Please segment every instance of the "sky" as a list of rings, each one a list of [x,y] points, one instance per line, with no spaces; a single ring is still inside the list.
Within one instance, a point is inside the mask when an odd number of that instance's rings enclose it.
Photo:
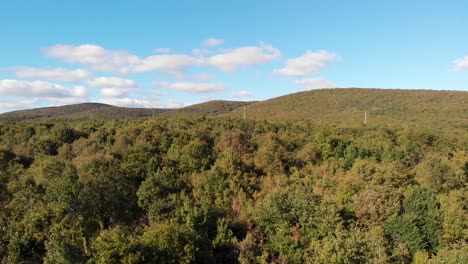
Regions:
[[[119,106],[168,108],[181,107],[210,100],[261,100],[306,90],[345,87],[453,90],[468,91],[468,1],[397,0],[387,1],[364,0],[251,1],[176,1],[110,1],[0,0],[0,112],[39,107],[63,105],[85,102],[100,102]]]

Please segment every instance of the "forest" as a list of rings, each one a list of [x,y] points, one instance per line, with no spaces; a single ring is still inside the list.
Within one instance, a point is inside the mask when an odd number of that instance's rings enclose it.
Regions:
[[[0,121],[0,257],[3,263],[468,263],[468,194],[467,190],[468,166],[468,143],[466,130],[453,131],[418,125],[352,124],[315,123],[310,120],[255,120],[227,117],[195,117],[191,118],[154,118]]]

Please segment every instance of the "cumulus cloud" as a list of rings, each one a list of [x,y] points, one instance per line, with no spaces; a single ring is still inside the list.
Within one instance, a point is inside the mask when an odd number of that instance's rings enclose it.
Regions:
[[[212,54],[213,52],[212,50],[206,49],[201,49],[195,48],[197,49],[192,49],[192,54],[199,57],[202,56],[209,55],[207,54]]]
[[[68,88],[61,85],[51,83],[42,81],[35,81],[31,82],[16,80],[0,80],[0,97],[5,98],[0,101],[0,111],[4,111],[22,109],[29,109],[44,106],[53,106],[75,104],[89,101],[88,92],[86,88],[82,86],[76,86],[72,88]]]
[[[231,94],[232,97],[239,98],[251,97],[253,94],[250,92],[243,90],[242,91],[236,92]]]
[[[88,81],[88,85],[93,87],[106,88],[135,88],[138,86],[136,82],[134,80],[118,78],[119,77],[97,77],[99,78],[95,78]]]
[[[321,78],[304,78],[306,79],[302,79],[296,80],[296,84],[298,84],[304,86],[304,90],[322,89],[331,88],[338,88],[339,86],[332,82],[328,80]]]
[[[139,72],[158,71],[172,73],[180,73],[185,71],[190,66],[203,63],[203,61],[197,58],[191,57],[193,56],[174,54],[167,55],[156,55],[148,57],[142,60],[137,64],[136,64],[132,70],[135,72]]]
[[[54,98],[78,97],[81,98],[86,97],[88,93],[85,87],[81,86],[76,86],[72,88],[68,88],[61,85],[43,81],[35,81],[31,82],[19,80],[0,80],[0,96],[10,96],[31,97]]]
[[[100,93],[103,97],[107,97],[118,98],[128,97],[132,90],[138,87],[137,83],[133,80],[120,78],[116,77],[98,77],[88,81],[88,85],[92,87],[96,87],[101,89]]]
[[[70,70],[62,68],[52,68],[48,69],[27,67],[20,67],[15,70],[16,77],[24,79],[38,79],[51,81],[68,82],[77,83],[88,79],[91,77],[91,73],[87,71],[82,69]]]
[[[159,53],[168,54],[166,53],[171,53],[174,51],[170,48],[157,48],[156,47],[155,52]]]
[[[127,98],[102,98],[98,100],[97,101],[97,102],[116,106],[125,107],[143,107],[148,108],[157,107],[156,105],[153,101],[140,99],[131,98],[125,97]]]
[[[62,98],[47,98],[43,101],[40,103],[48,102],[46,103],[50,106],[59,106],[75,104],[89,102],[89,98],[79,97],[66,97]]]
[[[102,90],[101,88],[100,94],[105,97],[116,97],[114,98],[128,97],[130,93],[130,91],[129,89],[121,88],[103,88]]]
[[[114,51],[105,49],[97,45],[89,44],[76,46],[70,45],[62,45],[60,44],[43,49],[44,55],[62,60],[66,62],[86,65],[90,66],[93,70],[97,71],[114,72],[124,74],[131,72],[133,68],[141,62],[140,58],[125,51]]]
[[[228,87],[224,84],[218,83],[212,83],[190,82],[177,82],[173,83],[163,82],[157,82],[153,84],[158,87],[163,87],[178,91],[190,93],[211,93],[220,92],[226,89]]]
[[[187,55],[173,54],[163,54],[151,56],[145,58],[141,58],[125,51],[120,51],[108,50],[98,45],[86,44],[77,46],[67,45],[57,45],[43,49],[46,56],[59,59],[66,62],[85,65],[96,71],[124,74],[135,72],[160,71],[164,72],[177,73],[185,71],[189,67],[193,65],[203,63],[200,59]]]
[[[179,108],[188,106],[191,104],[183,102],[174,100],[170,100],[165,102],[160,102],[157,104],[159,108]]]
[[[15,110],[20,109],[30,109],[36,107],[37,104],[40,103],[40,99],[36,98],[24,98],[18,99],[16,98],[15,100],[7,99],[0,100],[0,112]]]
[[[212,47],[220,45],[224,43],[224,40],[223,39],[209,38],[208,39],[204,41],[204,45],[207,46]]]
[[[155,108],[178,108],[183,107],[188,105],[184,103],[177,101],[170,101],[162,102],[154,100],[149,100],[137,98],[133,98],[128,97],[124,98],[103,98],[98,100],[97,102],[123,107],[132,107]]]
[[[236,49],[223,50],[214,55],[207,55],[215,52],[203,49],[195,49],[191,52],[195,55],[173,54],[159,54],[141,58],[125,51],[115,50],[108,50],[98,45],[88,44],[76,46],[70,45],[56,45],[42,49],[45,55],[54,58],[70,63],[84,65],[95,71],[124,74],[155,71],[178,74],[185,72],[189,67],[197,65],[206,66],[212,66],[227,72],[234,71],[240,67],[266,63],[281,58],[281,52],[270,45],[266,45],[262,43],[258,46],[251,46],[235,48]]]
[[[213,79],[213,75],[206,73],[199,73],[201,74],[197,74],[195,77],[196,79],[201,81],[205,81]]]
[[[240,67],[251,65],[261,64],[265,63],[281,58],[281,52],[277,49],[269,45],[262,44],[259,46],[254,46],[242,47],[230,50],[226,50],[222,53],[206,58],[206,64],[219,68],[223,71],[230,72],[234,71]]]
[[[468,56],[463,57],[465,58],[458,59],[454,61],[453,60],[454,67],[453,65],[453,70],[457,71],[461,71],[468,70]]]
[[[308,51],[303,55],[299,57],[291,59],[288,59],[285,67],[274,71],[275,73],[287,76],[300,77],[310,74],[314,74],[320,71],[332,62],[339,60],[339,56],[333,53],[326,51],[322,51],[315,52]]]

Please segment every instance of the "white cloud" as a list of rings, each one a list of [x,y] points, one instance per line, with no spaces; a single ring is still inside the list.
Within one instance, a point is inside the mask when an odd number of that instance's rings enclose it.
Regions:
[[[250,93],[252,92],[244,91],[245,90],[237,92],[231,94],[232,97],[239,98],[251,97],[254,94]]]
[[[137,83],[133,80],[125,79],[114,77],[97,77],[99,78],[95,78],[88,81],[88,85],[93,87],[106,88],[134,88],[138,87]]]
[[[78,46],[66,45],[60,45],[62,44],[43,49],[45,55],[71,63],[76,63],[90,66],[94,71],[114,72],[122,74],[126,74],[132,71],[133,68],[141,62],[138,56],[130,54],[125,51],[117,51],[107,50],[97,45],[87,44]]]
[[[70,82],[74,83],[83,81],[89,79],[91,75],[91,73],[87,71],[82,69],[70,70],[62,68],[54,68],[46,69],[27,67],[20,67],[15,70],[15,73],[18,78],[29,79],[34,78],[44,80],[66,82]]]
[[[180,73],[185,71],[190,66],[202,63],[202,60],[186,55],[172,54],[167,55],[156,55],[148,57],[140,61],[131,71],[138,72],[159,71],[163,72],[174,73]]]
[[[304,90],[322,89],[331,88],[338,88],[339,86],[332,82],[328,80],[321,78],[304,78],[306,79],[302,79],[296,80],[296,84],[300,84],[300,85],[304,86]]]
[[[190,104],[178,101],[172,100],[165,102],[161,102],[157,105],[161,108],[179,108],[187,106],[191,105]]]
[[[76,86],[72,88],[68,88],[61,85],[51,83],[42,81],[35,81],[31,82],[16,80],[0,80],[0,97],[5,98],[0,101],[0,111],[23,109],[29,109],[44,106],[52,106],[74,104],[89,101],[88,92],[86,88],[82,86]]]
[[[137,83],[133,80],[120,78],[116,77],[98,77],[88,81],[88,85],[92,87],[96,87],[101,89],[100,93],[103,97],[110,98],[119,98],[128,97],[130,93],[133,89],[138,87]]]
[[[461,71],[468,70],[468,56],[463,57],[465,58],[458,59],[454,61],[453,60],[454,67],[453,65],[453,70],[457,71]]]
[[[213,79],[213,75],[206,73],[201,73],[199,74],[198,74],[195,76],[197,80],[204,81],[210,80]]]
[[[8,99],[4,100],[0,100],[0,112],[15,110],[22,109],[30,109],[36,107],[37,105],[40,101],[38,98],[25,98],[19,99],[15,98],[15,100]]]
[[[151,101],[147,100],[138,99],[132,98],[102,98],[98,100],[97,101],[97,102],[123,107],[143,107],[148,108],[157,107],[155,103]]]
[[[162,102],[154,100],[149,100],[136,98],[132,98],[126,97],[128,98],[103,98],[99,100],[98,101],[98,102],[111,105],[123,107],[132,107],[155,108],[178,108],[183,107],[188,105],[182,102],[174,101],[172,101]]]
[[[119,98],[124,97],[128,97],[129,93],[130,93],[129,89],[121,88],[102,88],[100,94],[105,97]]]
[[[156,51],[154,52],[166,54],[168,53],[172,53],[174,51],[170,48],[158,48],[154,50]]]
[[[126,74],[134,72],[161,71],[163,72],[178,73],[185,71],[190,66],[202,63],[202,60],[187,55],[175,54],[163,54],[150,56],[143,59],[137,56],[124,51],[118,51],[108,50],[96,45],[88,44],[78,46],[66,45],[57,45],[50,47],[44,49],[44,53],[48,56],[62,60],[66,62],[86,65],[96,71],[109,72],[121,74]]]
[[[332,62],[339,60],[339,56],[333,53],[326,51],[320,51],[316,52],[308,51],[305,54],[299,57],[287,60],[287,64],[284,68],[275,70],[274,72],[280,74],[288,76],[301,77],[305,76],[305,75],[318,73],[320,71]]]
[[[49,106],[61,106],[66,105],[77,104],[82,103],[89,102],[89,98],[77,97],[67,97],[63,98],[49,98],[45,99],[45,100]],[[42,104],[44,102],[43,100]]]
[[[142,58],[124,51],[114,50],[108,50],[98,45],[88,44],[76,46],[60,44],[42,49],[45,55],[54,58],[70,63],[85,65],[95,71],[125,74],[140,72],[158,71],[167,73],[180,74],[185,72],[189,67],[197,65],[204,66],[213,66],[227,72],[234,71],[240,67],[266,63],[281,58],[281,52],[269,45],[261,44],[258,46],[250,46],[237,48],[228,50],[224,50],[215,55],[206,57],[212,51],[201,49],[195,49],[192,51],[195,56],[180,54],[160,54]]]
[[[223,39],[209,38],[208,39],[204,41],[204,45],[207,46],[212,47],[220,45],[224,43],[224,40]]]
[[[0,80],[0,96],[10,96],[31,97],[54,98],[76,97],[83,98],[88,95],[86,88],[80,86],[76,86],[73,88],[68,88],[61,85],[43,81],[36,81],[30,82],[18,80]]]
[[[89,94],[87,88],[83,86],[75,86],[72,91],[72,96],[77,97],[84,98],[88,96]]]
[[[222,91],[226,89],[228,87],[224,84],[216,83],[211,83],[189,82],[177,82],[173,83],[161,82],[157,82],[153,84],[158,87],[163,87],[178,91],[190,93],[213,93]]]
[[[230,50],[227,50],[219,54],[210,57],[206,59],[206,64],[216,67],[224,71],[228,72],[235,71],[237,68],[250,65],[261,64],[265,63],[281,58],[281,52],[269,45],[262,44],[259,46],[254,46],[242,47]]]
[[[212,54],[213,52],[213,51],[206,49],[200,49],[196,48],[198,49],[192,49],[192,54],[196,56],[203,56],[208,54]]]

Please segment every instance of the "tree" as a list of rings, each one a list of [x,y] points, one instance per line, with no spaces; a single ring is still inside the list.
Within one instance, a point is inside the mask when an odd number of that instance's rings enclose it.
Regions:
[[[147,177],[141,184],[137,192],[139,206],[148,212],[148,216],[152,222],[156,222],[162,219],[170,218],[173,214],[177,206],[178,200],[178,194],[184,187],[183,183],[180,180],[179,176],[174,169],[165,167],[165,168],[159,170],[155,173]]]
[[[404,199],[403,204],[403,214],[393,216],[387,220],[385,225],[386,233],[392,237],[396,242],[401,241],[407,244],[412,254],[418,251],[426,251],[430,253],[435,253],[438,249],[442,232],[441,217],[438,203],[433,193],[423,187],[415,186]]]
[[[133,220],[140,212],[137,202],[136,190],[138,188],[134,180],[125,176],[119,169],[119,165],[116,160],[109,159],[97,156],[93,158],[79,170],[79,174],[80,182],[82,187],[78,196],[81,214],[99,223],[102,229],[106,228],[111,225],[116,224],[120,222],[127,223]]]
[[[141,246],[143,247],[143,252],[142,254],[144,262],[149,263],[195,263],[196,259],[197,245],[197,235],[193,230],[185,226],[172,222],[162,222],[153,224],[147,227],[140,239]]]
[[[254,155],[254,163],[256,168],[261,170],[267,174],[271,175],[283,173],[285,171],[285,167],[288,162],[286,155],[286,149],[281,143],[276,134],[270,132],[262,136],[258,140],[258,148]]]
[[[141,257],[137,251],[136,253],[137,247],[136,242],[132,240],[131,234],[123,227],[119,226],[114,227],[114,228],[106,230],[102,230],[98,236],[93,242],[92,247],[92,257],[88,263],[104,264],[107,263],[123,263],[127,264],[136,263],[141,263],[142,261]]]
[[[88,239],[85,230],[85,224],[82,218],[70,215],[67,215],[58,222],[53,224],[50,228],[49,235],[45,245],[46,252],[44,258],[44,263],[48,264],[63,263],[86,263],[88,257],[86,253],[88,249],[87,244]]]

